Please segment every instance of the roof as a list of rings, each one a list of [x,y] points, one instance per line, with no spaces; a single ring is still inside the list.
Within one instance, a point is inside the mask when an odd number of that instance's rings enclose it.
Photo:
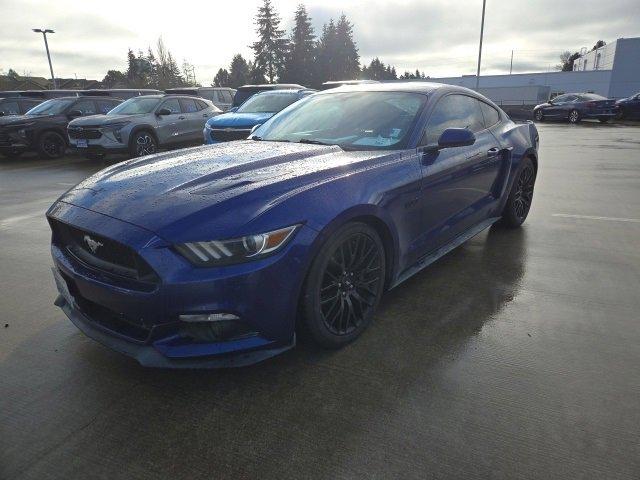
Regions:
[[[284,89],[304,89],[308,88],[298,84],[250,84],[246,85],[243,85],[237,88],[239,89],[258,88]]]
[[[447,86],[454,88],[463,88],[444,84],[431,82],[387,82],[365,83],[350,85],[345,85],[321,92],[322,94],[351,91],[386,91],[403,92],[428,93],[440,88]]]

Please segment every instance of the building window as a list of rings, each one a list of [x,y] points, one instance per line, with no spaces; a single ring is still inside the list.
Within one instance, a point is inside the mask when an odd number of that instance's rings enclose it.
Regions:
[[[599,51],[596,55],[595,62],[595,67],[593,67],[597,70],[599,67],[601,58],[601,54]]]

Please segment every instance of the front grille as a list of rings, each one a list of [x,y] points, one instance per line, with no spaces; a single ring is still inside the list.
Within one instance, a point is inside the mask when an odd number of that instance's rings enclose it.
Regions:
[[[54,242],[80,262],[93,268],[109,274],[127,278],[141,282],[155,284],[160,282],[157,275],[151,268],[135,251],[120,243],[100,235],[77,228],[51,218],[51,223],[54,234]]]
[[[68,127],[68,133],[70,138],[77,139],[99,139],[102,135],[99,129],[95,128],[72,127]]]
[[[223,141],[244,140],[250,135],[251,131],[250,129],[211,129],[211,138],[216,141],[225,142]]]

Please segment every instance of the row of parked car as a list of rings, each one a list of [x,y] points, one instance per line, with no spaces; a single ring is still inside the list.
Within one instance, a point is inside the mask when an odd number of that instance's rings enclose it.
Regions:
[[[243,85],[237,89],[210,87],[171,89],[164,92],[149,89],[72,91],[72,96],[69,91],[13,92],[0,100],[0,106],[6,112],[0,119],[0,153],[7,157],[15,157],[27,151],[35,151],[43,158],[59,158],[70,147],[80,150],[88,157],[100,157],[110,153],[124,153],[134,157],[150,154],[164,148],[171,148],[200,143],[214,143],[248,137],[252,128],[292,103],[315,91],[296,84]]]
[[[623,119],[640,119],[640,92],[629,97],[618,100],[611,99],[592,93],[568,93],[560,95],[534,108],[533,113],[535,120],[539,122],[547,120],[564,120],[570,123],[577,123],[584,119],[594,119],[604,123],[609,122],[612,118]]]

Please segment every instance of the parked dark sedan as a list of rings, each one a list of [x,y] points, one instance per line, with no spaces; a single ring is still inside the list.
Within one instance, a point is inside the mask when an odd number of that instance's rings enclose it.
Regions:
[[[65,193],[47,212],[52,231],[53,272],[60,294],[55,302],[86,335],[151,367],[244,366],[294,347],[298,327],[324,348],[339,348],[356,339],[372,321],[383,292],[394,287],[496,222],[517,229],[525,220],[531,206],[538,163],[538,134],[534,123],[516,124],[491,101],[471,90],[448,85],[419,82],[344,86],[308,96],[272,117],[246,140],[205,146],[146,157],[106,168]]]
[[[107,112],[119,104],[121,100],[108,97],[63,97],[47,100],[31,109],[24,115],[19,115],[0,117],[0,154],[6,157],[15,157],[26,151],[36,151],[41,157],[51,159],[60,157],[64,154],[68,145],[67,126],[71,120],[82,116],[99,114]]]
[[[596,119],[601,122],[605,123],[616,116],[617,109],[615,100],[611,100],[599,95],[591,93],[569,93],[558,96],[544,104],[538,105],[534,108],[534,117],[536,121],[541,122],[547,120],[566,120],[570,123],[577,123],[584,119]]]
[[[640,119],[640,92],[626,98],[621,99],[616,102],[616,106],[618,107],[618,112],[617,118],[632,119]]]

